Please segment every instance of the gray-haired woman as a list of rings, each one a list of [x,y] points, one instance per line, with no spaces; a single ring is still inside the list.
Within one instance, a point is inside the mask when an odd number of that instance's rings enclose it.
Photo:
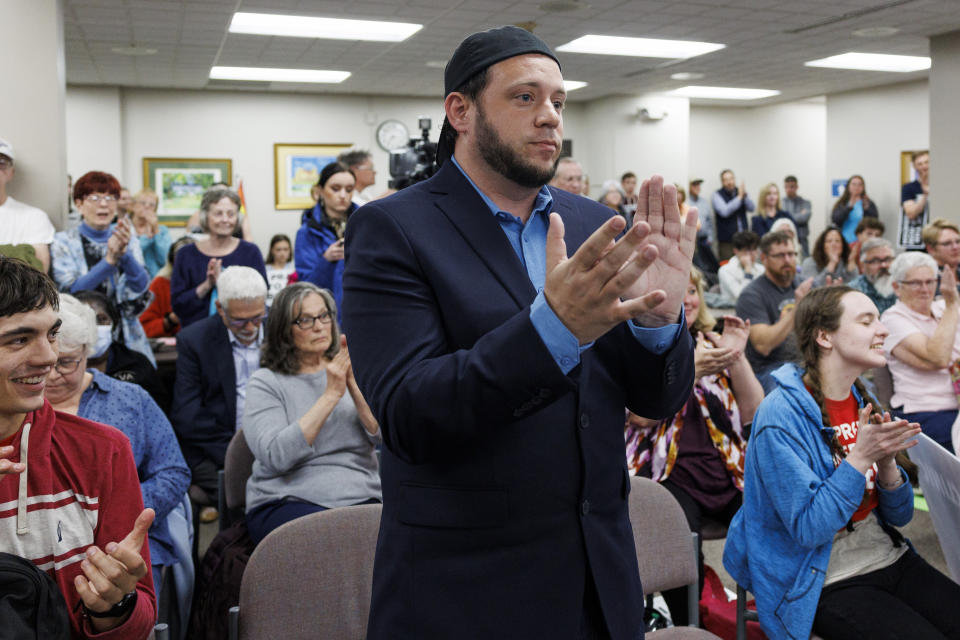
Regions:
[[[345,336],[341,336],[337,323],[335,302],[328,291],[303,281],[289,286],[277,293],[267,323],[261,365],[247,383],[243,432],[255,459],[252,475],[247,485],[247,523],[251,538],[258,543],[272,530],[293,519],[330,508],[381,501],[381,489],[375,445],[381,441],[379,427],[354,378]]]
[[[232,236],[238,225],[238,213],[241,202],[237,193],[225,188],[212,188],[204,194],[201,204],[201,225],[209,231],[208,239],[183,248],[177,255],[171,280],[171,300],[173,309],[179,318],[182,328],[214,313],[213,296],[221,269],[235,265],[251,267],[259,271],[266,282],[266,272],[262,256],[256,245]]]

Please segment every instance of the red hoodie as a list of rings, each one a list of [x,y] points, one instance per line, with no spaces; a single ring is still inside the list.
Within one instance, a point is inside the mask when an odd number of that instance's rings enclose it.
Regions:
[[[135,609],[125,623],[112,630],[97,634],[82,613],[79,596],[73,583],[76,576],[82,574],[81,563],[86,549],[95,543],[102,551],[109,542],[120,542],[130,531],[143,506],[139,481],[129,441],[120,430],[56,411],[45,400],[42,408],[27,415],[23,424],[10,443],[15,449],[9,460],[28,464],[24,473],[0,476],[0,550],[29,559],[51,576],[59,586],[69,608],[73,639],[133,640],[144,639],[150,634],[157,616],[147,540],[140,551],[149,571],[137,584],[138,597]]]

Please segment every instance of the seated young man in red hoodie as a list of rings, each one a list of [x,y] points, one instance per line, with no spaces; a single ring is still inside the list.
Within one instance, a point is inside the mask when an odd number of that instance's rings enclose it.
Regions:
[[[146,537],[155,513],[143,507],[140,486],[129,441],[119,430],[54,411],[44,397],[44,386],[50,368],[63,365],[58,360],[58,295],[54,283],[45,275],[19,261],[0,257],[0,549],[32,561],[56,581],[69,607],[73,638],[144,640],[150,633],[157,615]]]

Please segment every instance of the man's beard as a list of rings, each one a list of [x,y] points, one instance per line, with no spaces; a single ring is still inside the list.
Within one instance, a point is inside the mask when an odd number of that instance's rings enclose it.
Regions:
[[[499,174],[523,187],[538,188],[548,183],[554,176],[559,159],[559,152],[550,169],[542,169],[526,161],[521,155],[504,143],[497,132],[486,119],[483,111],[478,108],[477,116],[477,146],[484,161]]]
[[[894,294],[892,283],[893,282],[892,277],[889,273],[882,273],[877,275],[872,279],[868,277],[875,290],[882,296],[888,297]]]

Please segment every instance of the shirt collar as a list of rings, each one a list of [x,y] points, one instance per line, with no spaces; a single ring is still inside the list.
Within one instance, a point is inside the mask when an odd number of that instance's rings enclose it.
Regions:
[[[495,215],[502,213],[508,214],[514,217],[518,217],[515,214],[501,210],[473,181],[456,160],[455,156],[450,156],[453,163],[479,195],[491,212]],[[543,185],[538,192],[533,207],[532,214],[539,214],[548,212],[552,209],[553,203],[553,199],[546,185]]]

